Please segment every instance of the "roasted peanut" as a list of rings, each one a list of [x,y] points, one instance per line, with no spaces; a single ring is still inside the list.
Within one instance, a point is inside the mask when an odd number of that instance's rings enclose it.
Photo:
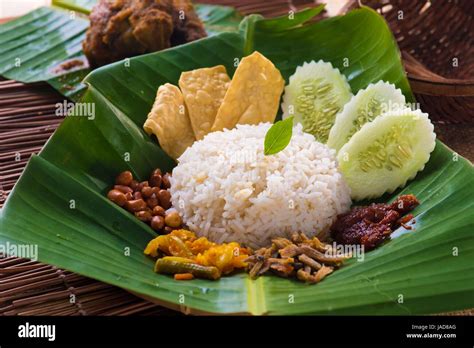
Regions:
[[[165,216],[165,210],[160,206],[158,205],[153,208],[153,215]]]
[[[166,190],[170,188],[170,173],[163,174],[160,168],[156,168],[151,174],[148,181],[139,182],[134,179],[131,171],[125,171],[121,173],[116,177],[113,189],[109,191],[107,195],[110,200],[134,214],[138,219],[151,225],[154,230],[168,233],[182,225],[182,219],[176,211],[166,214],[166,210],[172,206],[171,199],[171,193]]]
[[[144,198],[148,198],[152,196],[153,192],[153,191],[152,187],[148,186],[146,186],[141,189],[141,193],[143,197]]]
[[[115,182],[117,185],[121,185],[128,186],[130,185],[133,179],[133,176],[131,172],[129,171],[124,171],[117,176]]]
[[[166,173],[166,174],[162,176],[162,180],[161,187],[164,189],[169,189],[171,186],[169,178],[170,178],[170,174],[168,173]]]
[[[165,210],[170,208],[171,206],[171,195],[169,191],[163,189],[159,191],[157,197],[161,206],[165,209]]]
[[[129,186],[121,185],[114,185],[114,189],[118,190],[123,193],[125,194],[129,193],[133,193],[133,191]]]
[[[161,177],[162,173],[162,172],[160,168],[156,168],[152,173],[151,176],[156,175],[160,175]]]
[[[133,212],[137,212],[143,210],[147,207],[146,202],[142,199],[136,199],[134,200],[128,201],[125,203],[125,207],[128,211]]]
[[[161,187],[162,180],[162,176],[159,174],[155,174],[151,176],[149,182],[150,186],[155,187]]]
[[[140,220],[144,222],[148,222],[151,221],[152,217],[152,215],[150,211],[144,210],[140,210],[142,211],[135,212],[135,214],[134,215]]]
[[[159,204],[158,200],[155,195],[153,195],[146,200],[146,201],[149,208],[154,209]]]
[[[118,190],[114,189],[113,189],[109,191],[107,195],[108,199],[120,206],[123,206],[127,203],[127,199],[124,193]]]
[[[137,191],[141,191],[144,187],[148,187],[149,186],[149,182],[147,181],[143,181],[139,183],[137,189]]]
[[[181,226],[182,222],[182,220],[178,212],[176,211],[172,211],[168,213],[167,213],[165,217],[165,224],[170,227],[175,228]]]
[[[138,181],[134,180],[132,180],[132,181],[129,186],[130,186],[133,191],[137,191],[138,189],[139,184]]]
[[[164,218],[161,216],[155,215],[157,216],[153,216],[151,220],[151,225],[152,229],[156,231],[160,231],[164,228],[165,224]]]

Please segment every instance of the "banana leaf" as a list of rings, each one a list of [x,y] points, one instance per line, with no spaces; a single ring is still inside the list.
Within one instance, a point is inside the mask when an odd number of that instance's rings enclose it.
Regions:
[[[87,60],[82,51],[82,45],[89,22],[87,15],[97,0],[53,0],[53,7],[43,7],[33,11],[24,16],[9,22],[0,26],[0,76],[27,83],[42,81],[46,81],[63,95],[74,101],[79,100],[86,88],[82,81],[90,71],[88,67]],[[226,6],[199,4],[195,6],[197,14],[202,20],[209,36],[226,31],[233,31],[237,30],[242,17],[234,8]],[[66,71],[60,68],[63,62],[77,60],[83,63]]]
[[[413,230],[397,229],[392,240],[365,255],[364,260],[353,259],[316,286],[268,275],[252,281],[243,273],[212,281],[197,279],[180,283],[167,276],[153,273],[153,261],[143,255],[143,249],[155,234],[149,227],[109,201],[105,196],[117,173],[129,169],[140,179],[145,179],[154,167],[171,170],[175,164],[141,128],[153,101],[157,87],[166,82],[177,84],[181,71],[224,64],[231,75],[235,70],[234,61],[254,49],[260,51],[274,62],[286,79],[303,61],[323,59],[331,62],[345,74],[354,92],[381,79],[397,84],[409,100],[413,99],[401,62],[396,42],[383,18],[374,11],[364,7],[346,15],[314,23],[307,21],[307,12],[300,14],[292,25],[287,18],[264,20],[258,16],[246,17],[239,32],[225,33],[164,51],[133,58],[129,67],[119,63],[100,68],[86,77],[88,89],[72,115],[68,116],[38,156],[33,156],[0,215],[0,243],[37,244],[39,260],[120,287],[163,305],[188,313],[251,314],[333,314],[377,315],[426,314],[474,307],[474,200],[474,171],[471,163],[438,142],[425,169],[403,189],[383,197],[381,201],[389,201],[401,193],[414,193],[422,202],[414,212],[416,223]],[[84,105],[95,105],[94,116],[86,112]]]
[[[53,0],[52,3],[55,7],[56,6],[66,9],[79,12],[88,15],[98,0]]]

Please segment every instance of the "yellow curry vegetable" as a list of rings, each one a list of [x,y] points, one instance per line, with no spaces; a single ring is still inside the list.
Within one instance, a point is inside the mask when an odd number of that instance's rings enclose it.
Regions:
[[[252,253],[249,249],[241,247],[237,242],[218,244],[211,242],[204,237],[198,238],[193,232],[183,229],[173,231],[169,234],[165,235],[161,235],[150,241],[144,251],[145,254],[154,258],[158,258],[155,267],[155,271],[159,273],[175,274],[186,273],[190,273],[195,277],[212,279],[216,279],[220,278],[221,274],[228,274],[237,269],[243,269],[248,265],[243,261]]]

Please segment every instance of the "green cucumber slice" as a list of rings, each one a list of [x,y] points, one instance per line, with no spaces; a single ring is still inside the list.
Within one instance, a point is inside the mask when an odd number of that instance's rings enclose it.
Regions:
[[[333,126],[336,115],[350,99],[352,95],[350,87],[345,76],[340,73],[338,69],[334,68],[330,62],[318,61],[305,62],[302,66],[297,67],[296,72],[289,78],[289,83],[285,88],[282,105],[283,119],[294,116],[296,122],[302,124],[304,131],[315,136],[316,140],[326,144],[331,127]]]
[[[427,114],[417,110],[404,109],[399,111],[393,111],[380,115],[373,121],[362,126],[340,150],[337,156],[340,169],[351,190],[351,197],[355,200],[378,197],[387,192],[391,193],[399,187],[405,186],[406,182],[415,177],[418,171],[422,170],[435,146],[436,135],[433,131],[434,127],[430,121]]]
[[[369,84],[365,89],[361,90],[344,106],[342,111],[336,115],[334,126],[331,128],[327,143],[328,146],[338,151],[365,123],[370,122],[380,115],[387,112],[406,108],[405,102],[405,98],[400,89],[398,89],[392,84],[382,81],[380,81],[375,84]]]

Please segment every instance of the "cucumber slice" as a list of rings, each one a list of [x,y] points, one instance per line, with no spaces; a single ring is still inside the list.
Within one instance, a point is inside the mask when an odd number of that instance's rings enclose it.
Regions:
[[[435,146],[436,135],[433,131],[434,127],[430,121],[427,114],[417,110],[404,109],[399,111],[392,111],[379,116],[373,121],[362,126],[340,150],[337,156],[340,168],[351,190],[351,197],[355,200],[378,197],[387,192],[392,192],[399,187],[405,186],[406,182],[415,177],[418,171],[422,170]]]
[[[382,81],[380,81],[375,84],[369,84],[366,89],[361,90],[346,104],[341,112],[337,114],[334,125],[330,131],[327,143],[328,146],[338,151],[365,123],[370,122],[380,115],[389,111],[393,111],[405,108],[405,98],[401,91],[392,84]]]
[[[288,86],[286,86],[282,104],[283,119],[294,116],[296,122],[302,123],[304,131],[315,136],[316,140],[326,144],[331,127],[333,126],[336,115],[350,99],[352,95],[350,87],[344,75],[341,74],[338,69],[333,68],[332,64],[321,60],[316,63],[315,61],[307,62],[297,68],[294,74],[290,77]]]

